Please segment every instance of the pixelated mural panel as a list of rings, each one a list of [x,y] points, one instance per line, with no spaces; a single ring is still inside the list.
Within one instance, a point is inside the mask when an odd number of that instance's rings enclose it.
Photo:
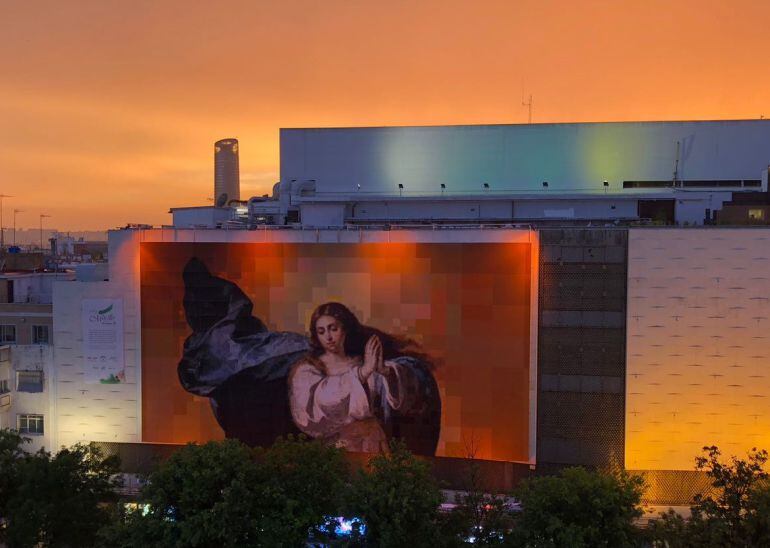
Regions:
[[[463,457],[472,446],[478,459],[528,461],[529,435],[531,253],[530,244],[232,244],[142,243],[141,254],[143,437],[144,442],[183,442],[238,437],[252,444],[267,444],[279,434],[303,432],[311,436],[327,438],[351,450],[373,451],[390,437],[401,437],[418,453]],[[337,348],[326,332],[311,338],[311,318],[318,334],[323,322],[313,315],[321,304],[332,301],[345,306],[327,309],[321,317],[340,319],[346,339]],[[380,352],[366,350],[373,333],[380,342]]]

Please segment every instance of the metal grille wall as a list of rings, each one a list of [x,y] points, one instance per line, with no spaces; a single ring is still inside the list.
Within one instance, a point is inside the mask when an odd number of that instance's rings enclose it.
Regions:
[[[537,465],[539,472],[566,465],[607,466],[613,464],[622,466],[624,455],[624,428],[627,256],[628,232],[623,229],[548,229],[540,231],[539,323],[538,342]]]

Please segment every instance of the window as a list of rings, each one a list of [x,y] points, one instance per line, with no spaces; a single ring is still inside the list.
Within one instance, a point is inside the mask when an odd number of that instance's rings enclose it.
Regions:
[[[15,325],[0,325],[0,343],[16,343],[16,329]]]
[[[50,344],[49,333],[49,325],[32,325],[32,344]]]
[[[748,209],[748,216],[749,220],[757,221],[761,221],[765,219],[765,213],[764,209]]]
[[[17,371],[17,391],[22,392],[27,392],[36,393],[43,392],[43,371]]]
[[[42,435],[44,432],[44,419],[43,415],[23,414],[17,416],[17,429],[20,434],[27,434]]]
[[[10,391],[9,387],[9,383],[8,379],[4,379],[0,380],[0,394],[8,393]]]

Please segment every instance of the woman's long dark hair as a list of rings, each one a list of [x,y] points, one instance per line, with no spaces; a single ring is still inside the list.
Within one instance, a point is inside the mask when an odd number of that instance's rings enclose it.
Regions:
[[[432,367],[432,362],[428,355],[420,351],[419,344],[408,338],[391,335],[373,327],[362,324],[355,315],[343,304],[336,302],[328,302],[317,307],[311,316],[310,325],[310,336],[311,348],[309,354],[315,363],[320,362],[319,357],[325,352],[318,338],[315,325],[321,316],[330,316],[339,321],[345,334],[344,351],[349,356],[363,356],[366,343],[370,337],[374,335],[378,336],[382,344],[383,352],[383,358],[387,360],[405,356],[412,357],[420,361],[427,367]]]

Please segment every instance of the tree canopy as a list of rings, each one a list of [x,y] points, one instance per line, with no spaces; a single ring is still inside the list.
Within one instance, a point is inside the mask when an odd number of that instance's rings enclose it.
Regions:
[[[768,451],[752,449],[745,458],[731,457],[725,461],[717,446],[703,447],[703,454],[696,458],[696,469],[706,473],[711,480],[713,493],[696,496],[691,507],[691,516],[688,521],[672,511],[662,514],[659,520],[651,523],[649,533],[652,540],[665,543],[672,547],[759,547],[770,546],[770,485],[764,467],[768,459]]]
[[[0,530],[0,535],[9,547],[22,546],[67,547],[89,546],[94,544],[98,531],[112,519],[112,508],[101,503],[117,501],[119,461],[116,457],[106,457],[93,445],[79,444],[54,454],[42,450],[32,454],[22,451],[24,439],[15,432],[3,430],[0,434],[0,512],[5,519],[5,527]]]
[[[102,543],[106,546],[211,546],[234,547],[265,546],[300,546],[312,535],[322,535],[328,517],[340,515],[348,470],[341,450],[316,441],[292,438],[276,442],[271,448],[253,450],[235,440],[187,446],[177,452],[149,476],[139,500],[148,505],[146,513],[138,511],[126,516],[124,521],[103,532]]]
[[[609,472],[590,471],[580,467],[566,468],[557,475],[538,477],[526,480],[514,492],[522,508],[516,517],[512,541],[514,545],[538,547],[607,547],[618,548],[635,545],[638,534],[633,521],[642,515],[640,504],[643,488],[643,479],[621,471]]]
[[[401,442],[393,442],[389,453],[373,456],[366,469],[360,471],[353,486],[350,507],[362,517],[367,529],[366,538],[367,545],[383,547],[418,546],[435,545],[440,537],[438,509],[442,499],[441,492],[428,464],[412,455]]]

